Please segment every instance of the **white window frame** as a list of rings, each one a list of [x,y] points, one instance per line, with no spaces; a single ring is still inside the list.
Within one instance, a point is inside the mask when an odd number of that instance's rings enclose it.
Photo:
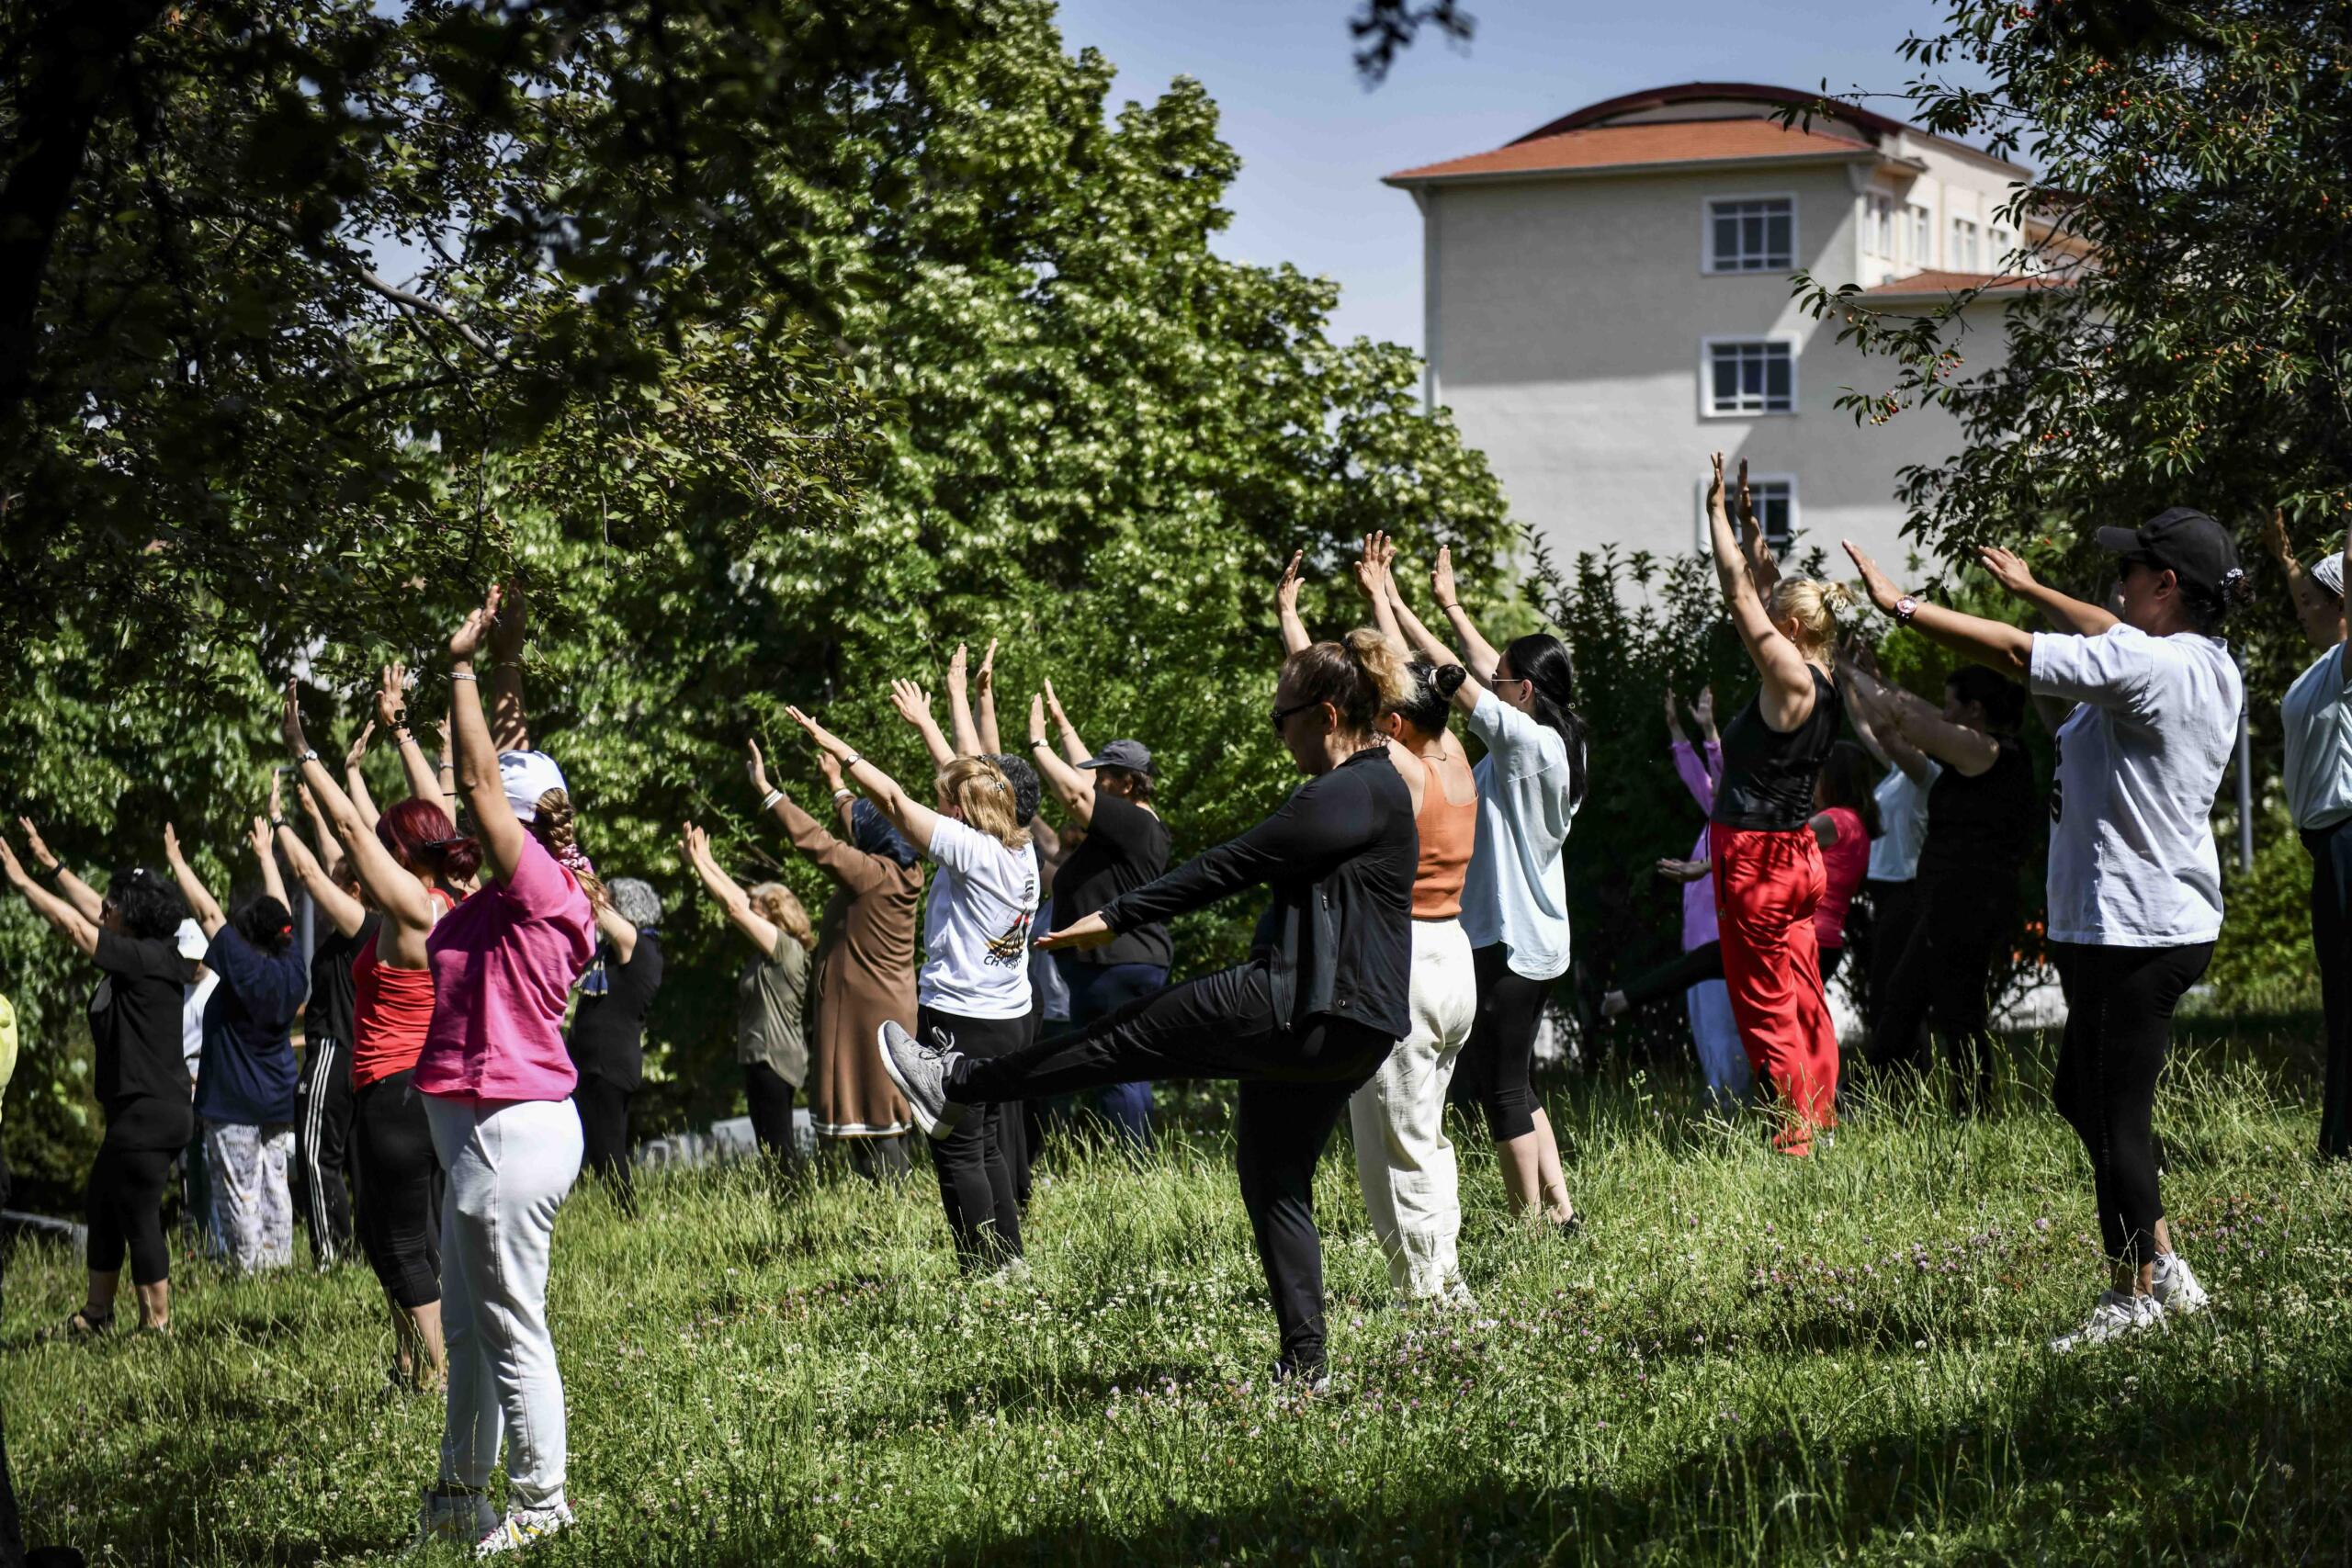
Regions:
[[[1801,337],[1791,331],[1758,333],[1704,334],[1700,341],[1697,401],[1701,420],[1761,419],[1795,417],[1803,406],[1800,387]],[[1716,345],[1776,344],[1787,347],[1790,370],[1790,407],[1781,410],[1720,411],[1715,408],[1713,393],[1713,368]]]
[[[1934,225],[1932,210],[1924,204],[1905,202],[1905,243],[1909,249],[1903,261],[1915,269],[1923,271],[1934,265]]]
[[[1871,189],[1863,195],[1864,254],[1890,262],[1899,261],[1900,236],[1895,221],[1896,198],[1890,193]]]
[[[1776,558],[1784,558],[1792,549],[1803,530],[1799,478],[1793,472],[1749,473],[1750,491],[1764,484],[1786,484],[1789,501],[1789,525],[1787,545],[1775,549]],[[1706,503],[1706,492],[1711,480],[1700,479],[1696,486],[1696,547],[1702,553],[1712,552],[1712,525]],[[1726,462],[1727,482],[1736,483],[1736,463]],[[1733,511],[1733,498],[1726,497],[1726,513]],[[1735,513],[1735,530],[1737,525]]]
[[[1948,268],[1952,271],[1972,272],[1982,270],[1979,264],[1978,247],[1982,235],[1981,226],[1973,220],[1953,216],[1948,226]],[[1964,229],[1966,239],[1965,248],[1961,243]]]
[[[1795,191],[1770,191],[1763,192],[1708,195],[1701,198],[1701,275],[1717,276],[1784,276],[1796,269],[1803,252],[1800,224],[1800,204]],[[1733,267],[1718,266],[1713,246],[1714,207],[1727,203],[1760,203],[1784,201],[1789,209],[1790,242],[1789,260],[1786,266]]]

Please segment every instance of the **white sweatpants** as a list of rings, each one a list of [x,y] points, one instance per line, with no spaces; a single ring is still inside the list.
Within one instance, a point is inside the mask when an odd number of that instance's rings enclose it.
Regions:
[[[443,1485],[487,1486],[503,1438],[511,1441],[507,1461],[511,1506],[542,1508],[564,1497],[567,1443],[563,1388],[544,1307],[555,1214],[579,1175],[582,1156],[582,1122],[571,1100],[468,1102],[424,1095],[424,1100],[436,1153],[447,1176],[440,1243],[443,1319],[448,1359],[447,1400],[439,1478]]]
[[[261,1125],[208,1121],[203,1125],[212,1223],[233,1269],[248,1273],[289,1266],[292,1260],[293,1208],[288,1174],[294,1144],[291,1123]]]
[[[1457,1157],[1443,1127],[1448,1086],[1476,1017],[1477,997],[1471,946],[1457,920],[1415,920],[1409,989],[1410,1032],[1351,1100],[1350,1111],[1360,1181],[1372,1226],[1386,1255],[1393,1283],[1399,1292],[1413,1297],[1434,1296],[1457,1282],[1460,1217]]]
[[[1686,1010],[1712,1107],[1727,1112],[1744,1104],[1752,1085],[1752,1071],[1743,1047],[1724,980],[1713,978],[1690,987],[1686,993]]]

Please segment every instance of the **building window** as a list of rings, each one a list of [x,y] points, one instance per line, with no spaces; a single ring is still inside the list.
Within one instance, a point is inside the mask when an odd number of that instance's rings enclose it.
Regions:
[[[1796,482],[1793,476],[1750,477],[1749,491],[1758,525],[1776,556],[1785,556],[1793,544],[1796,527]]]
[[[1774,340],[1709,340],[1704,344],[1703,413],[1715,417],[1794,412],[1792,342]]]
[[[1786,272],[1793,269],[1794,242],[1794,198],[1776,197],[1709,200],[1707,204],[1708,231],[1705,271],[1711,273]]]
[[[1906,207],[1909,251],[1906,260],[1912,267],[1922,269],[1933,265],[1931,219],[1929,210],[1923,206],[1912,205]]]
[[[2015,244],[2015,236],[2004,228],[1995,227],[1988,231],[1985,265],[1989,271],[2006,266],[2005,259]]]
[[[1976,271],[1979,265],[1977,252],[1977,225],[1970,220],[1954,219],[1951,225],[1951,254],[1949,264],[1951,269],[1961,271]]]
[[[1896,240],[1893,198],[1885,194],[1871,193],[1865,198],[1865,244],[1870,254],[1890,261],[1897,259]]]

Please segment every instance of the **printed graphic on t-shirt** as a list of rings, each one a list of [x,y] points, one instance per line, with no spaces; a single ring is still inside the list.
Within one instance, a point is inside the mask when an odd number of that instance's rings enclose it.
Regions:
[[[1001,932],[988,939],[986,944],[985,962],[991,965],[1005,966],[1023,963],[1030,933],[1030,919],[1025,916],[1018,919]]]
[[[2063,820],[2063,797],[2064,739],[2062,733],[2053,738],[2054,765],[2051,789],[2049,811],[2053,824]]]

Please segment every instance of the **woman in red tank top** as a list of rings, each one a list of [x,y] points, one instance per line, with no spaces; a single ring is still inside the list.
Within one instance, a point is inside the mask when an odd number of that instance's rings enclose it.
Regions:
[[[398,1345],[391,1378],[398,1386],[419,1389],[439,1387],[447,1377],[437,1249],[431,1214],[437,1170],[428,1122],[410,1079],[433,1017],[435,991],[426,953],[426,937],[481,865],[476,840],[459,835],[441,805],[421,795],[396,802],[371,824],[304,741],[293,683],[289,682],[284,713],[286,741],[358,877],[365,902],[383,914],[377,940],[354,958],[353,1141],[360,1179],[355,1227],[392,1310]],[[407,752],[416,742],[401,723],[399,671],[387,668],[379,715]],[[439,792],[420,751],[409,761],[413,785]]]

